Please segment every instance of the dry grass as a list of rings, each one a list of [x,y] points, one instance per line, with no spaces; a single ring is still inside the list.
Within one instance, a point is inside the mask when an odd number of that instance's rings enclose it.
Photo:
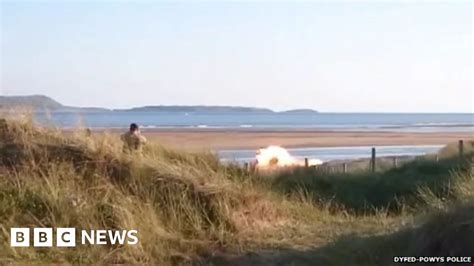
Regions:
[[[237,263],[230,254],[236,255],[265,250],[270,250],[270,256],[258,256],[270,263],[278,258],[287,259],[280,250],[292,250],[289,257],[317,249],[313,254],[326,251],[324,247],[347,235],[367,236],[386,235],[415,224],[413,214],[402,211],[395,215],[385,208],[366,214],[353,214],[345,206],[336,208],[328,201],[314,203],[314,191],[303,187],[289,194],[281,193],[259,177],[248,174],[233,166],[222,166],[214,155],[184,153],[166,149],[157,145],[148,145],[141,156],[132,156],[121,153],[121,142],[115,137],[106,133],[95,134],[89,137],[78,129],[75,134],[65,136],[57,129],[35,127],[29,119],[22,121],[8,121],[0,124],[0,262],[80,264],[104,263],[149,264],[155,265],[188,264]],[[139,244],[134,246],[124,245],[79,245],[73,249],[57,248],[44,249],[26,248],[10,248],[9,243],[9,231],[11,227],[75,227],[79,229],[137,229],[139,233]],[[460,183],[455,190],[460,199],[472,197],[470,190]],[[339,256],[332,248],[321,256],[336,262]],[[423,198],[433,206],[439,195],[430,196],[426,189]],[[472,184],[469,178],[465,178],[466,184]],[[255,261],[244,259],[245,264]]]

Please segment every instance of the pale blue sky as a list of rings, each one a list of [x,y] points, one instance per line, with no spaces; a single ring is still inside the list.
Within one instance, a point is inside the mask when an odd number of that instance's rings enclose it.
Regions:
[[[473,40],[473,8],[470,2],[459,3],[327,2],[284,2],[182,3],[150,2],[24,2],[2,1],[1,6],[1,94],[9,95],[46,94],[65,104],[79,106],[126,107],[142,105],[175,104],[237,105],[267,107],[278,110],[294,108],[311,108],[323,111],[424,112],[473,112]]]

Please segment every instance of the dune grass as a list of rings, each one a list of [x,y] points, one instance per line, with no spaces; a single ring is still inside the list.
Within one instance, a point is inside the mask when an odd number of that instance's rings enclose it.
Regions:
[[[297,171],[274,178],[247,173],[235,166],[221,165],[216,157],[209,153],[194,154],[169,150],[155,144],[148,145],[142,154],[136,156],[122,153],[121,143],[117,136],[101,133],[88,136],[79,129],[73,134],[65,135],[58,129],[35,127],[31,121],[12,121],[0,120],[0,162],[0,262],[80,264],[115,263],[160,265],[239,263],[241,254],[269,252],[268,256],[261,255],[257,257],[271,264],[275,260],[306,258],[306,254],[318,254],[330,262],[337,262],[340,255],[329,247],[346,242],[339,240],[352,234],[360,237],[396,234],[400,229],[408,230],[417,224],[419,219],[407,208],[426,208],[438,212],[449,211],[448,202],[467,203],[472,196],[468,186],[472,186],[472,173],[460,167],[457,159],[447,157],[436,166],[423,161],[417,161],[392,171],[363,176],[316,176]],[[79,229],[137,229],[139,233],[139,244],[134,246],[124,245],[79,245],[73,249],[57,248],[40,249],[30,248],[10,248],[9,243],[9,231],[10,227],[75,227]],[[395,213],[390,205],[395,201],[400,202]],[[254,263],[253,258],[244,257],[243,262]],[[366,250],[364,246],[353,245],[352,249]],[[417,197],[416,205],[408,202],[411,197]],[[381,262],[369,257],[365,262]],[[447,183],[451,194],[445,194]]]
[[[290,169],[260,180],[276,191],[289,195],[303,190],[308,192],[315,202],[330,203],[334,206],[356,213],[372,212],[381,209],[386,209],[392,212],[398,212],[408,208],[416,211],[417,206],[420,202],[420,191],[428,192],[440,198],[453,198],[457,196],[452,190],[452,185],[461,176],[471,170],[471,159],[474,154],[474,141],[466,141],[464,157],[459,157],[456,145],[448,145],[440,151],[439,160],[435,160],[435,155],[420,156],[398,167],[374,172],[367,170],[359,170],[346,173],[338,172],[328,172],[310,168]]]

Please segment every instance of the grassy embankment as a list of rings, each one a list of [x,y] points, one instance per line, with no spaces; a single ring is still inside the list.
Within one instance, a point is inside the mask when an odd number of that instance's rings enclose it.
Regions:
[[[466,164],[445,148],[440,163],[421,159],[396,169],[375,173],[364,172],[331,176],[300,170],[269,177],[245,173],[236,167],[221,165],[213,154],[194,154],[172,151],[156,145],[149,145],[140,158],[121,153],[121,143],[116,137],[103,133],[87,137],[78,130],[76,134],[65,136],[57,129],[35,128],[30,121],[10,121],[0,125],[0,262],[82,263],[175,264],[191,263],[238,264],[261,263],[266,264],[292,262],[299,264],[342,264],[377,265],[389,263],[394,255],[427,254],[431,252],[465,252],[465,248],[474,247],[465,241],[474,238],[473,187],[472,174]],[[10,248],[8,230],[12,227],[75,227],[79,229],[138,229],[140,242],[135,246],[106,245],[102,246],[79,245],[74,248]],[[472,154],[472,142],[467,142],[466,153]]]

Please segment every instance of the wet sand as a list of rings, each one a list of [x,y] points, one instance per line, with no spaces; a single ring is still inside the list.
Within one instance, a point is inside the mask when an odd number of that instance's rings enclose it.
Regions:
[[[167,147],[188,150],[208,150],[231,149],[255,149],[272,145],[278,145],[289,148],[304,147],[325,147],[348,146],[391,145],[434,145],[451,143],[463,139],[465,140],[474,139],[474,132],[464,132],[458,133],[450,132],[442,133],[438,132],[434,133],[377,132],[321,131],[308,131],[286,130],[273,131],[271,130],[215,130],[208,129],[204,130],[186,129],[147,129],[142,131],[142,134],[146,136],[149,141],[159,143]]]

